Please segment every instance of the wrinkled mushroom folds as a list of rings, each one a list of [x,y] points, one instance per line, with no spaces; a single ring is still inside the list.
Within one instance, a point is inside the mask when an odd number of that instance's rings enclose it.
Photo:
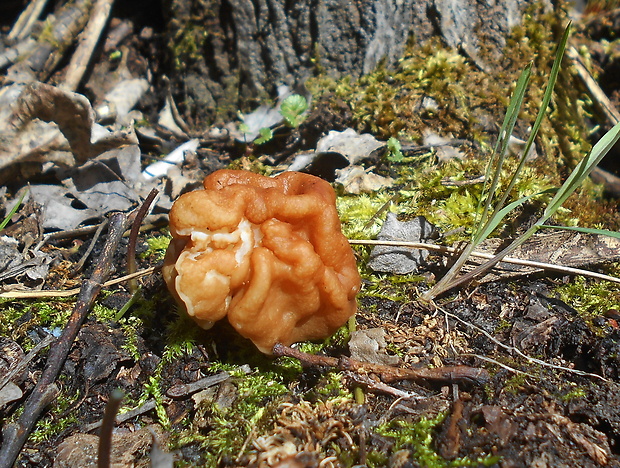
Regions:
[[[356,312],[355,296],[361,284],[353,253],[341,231],[339,219],[335,207],[335,194],[328,183],[314,176],[289,172],[270,179],[247,171],[216,171],[204,180],[204,189],[181,196],[175,203],[170,214],[170,225],[173,238],[166,257],[164,275],[169,288],[191,317],[206,328],[226,316],[234,328],[243,336],[252,340],[261,351],[269,354],[276,341],[284,344],[327,337]]]

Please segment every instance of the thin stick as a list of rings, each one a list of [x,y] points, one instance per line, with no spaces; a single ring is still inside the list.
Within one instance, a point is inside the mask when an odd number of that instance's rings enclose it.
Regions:
[[[546,270],[556,271],[562,273],[590,277],[612,282],[620,283],[620,278],[586,270],[565,266],[516,258],[517,257],[502,257],[500,263],[507,263]],[[414,242],[394,241],[372,240],[349,240],[349,243],[355,245],[380,245],[406,247],[429,250],[443,253],[452,254],[460,250],[456,248],[432,244]],[[483,252],[473,251],[470,256],[488,259],[493,259],[496,255]]]
[[[18,421],[11,425],[11,429],[4,438],[3,444],[0,450],[0,468],[11,468],[15,462],[23,446],[36,422],[48,403],[45,397],[54,383],[64,364],[75,339],[95,300],[112,268],[112,261],[124,232],[133,220],[133,216],[128,216],[122,213],[117,213],[111,216],[107,239],[91,278],[84,280],[76,304],[64,330],[54,346],[50,350],[46,366],[38,382],[24,404],[24,410]]]
[[[99,224],[92,239],[91,240],[89,246],[86,251],[80,259],[72,268],[69,274],[72,277],[76,275],[81,271],[86,261],[94,249],[95,246],[108,221],[106,218],[104,221]]]
[[[17,41],[25,39],[30,33],[33,27],[47,4],[48,0],[32,0],[20,15],[7,37],[8,41]]]
[[[10,369],[4,376],[0,377],[0,390],[11,380],[17,375],[21,375],[26,369],[28,363],[34,359],[40,350],[50,345],[55,339],[53,335],[49,334],[41,341],[14,367]]]
[[[133,224],[131,229],[127,254],[127,264],[128,274],[130,275],[136,272],[136,248],[137,238],[140,228],[142,222],[150,208],[153,201],[158,194],[158,189],[152,189],[138,210]],[[129,288],[132,293],[136,292],[138,288],[137,282],[132,278],[129,282]]]
[[[110,394],[105,410],[99,436],[97,468],[110,468],[110,461],[112,441],[112,436],[116,415],[120,407],[124,395],[123,391],[117,388]]]
[[[92,56],[94,50],[107,23],[114,0],[98,0],[94,6],[88,23],[79,38],[79,44],[69,64],[62,88],[71,91],[76,91],[85,73]]]
[[[229,379],[230,375],[226,372],[220,372],[220,373],[197,380],[197,381],[186,384],[178,384],[171,387],[166,391],[167,396],[174,398],[181,398],[192,394],[223,382]]]
[[[152,410],[156,408],[156,403],[154,399],[148,399],[145,403],[138,407],[123,413],[118,414],[114,420],[119,424],[126,421]],[[81,427],[82,432],[90,432],[96,429],[101,427],[103,421],[98,421]]]
[[[308,354],[278,343],[272,349],[274,355],[292,357],[301,361],[302,365],[311,366],[324,366],[333,367],[343,371],[350,371],[365,375],[369,373],[376,374],[385,383],[402,380],[425,381],[431,381],[441,383],[457,383],[484,384],[491,378],[485,369],[471,367],[462,365],[433,368],[405,368],[361,362],[344,356],[339,359],[332,357]]]
[[[67,290],[51,290],[29,291],[11,291],[0,293],[0,298],[20,299],[60,297],[70,297],[79,294],[81,288],[74,288]],[[161,266],[156,267],[151,267],[134,273],[130,275],[126,275],[103,283],[102,287],[105,288],[136,278],[148,275],[156,272],[160,270]]]

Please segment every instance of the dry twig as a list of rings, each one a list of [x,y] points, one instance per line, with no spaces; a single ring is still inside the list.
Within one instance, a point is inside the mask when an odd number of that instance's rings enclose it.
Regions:
[[[145,217],[158,193],[158,189],[152,189],[138,210],[136,216],[136,218],[132,226],[130,234],[127,256],[127,271],[130,275],[136,272],[136,260],[135,256],[137,239],[142,221]],[[133,279],[129,279],[129,288],[132,293],[136,292],[138,288],[137,282]]]
[[[30,299],[56,297],[69,297],[74,296],[80,293],[81,288],[72,288],[74,289],[62,290],[17,290],[0,293],[0,298],[25,299]],[[108,281],[102,284],[102,287],[105,288],[128,281],[132,279],[152,274],[160,270],[161,266],[157,267],[150,267],[146,269]]]
[[[362,375],[375,374],[384,382],[392,382],[401,380],[428,381],[440,383],[457,383],[484,384],[491,378],[485,369],[459,365],[434,368],[407,369],[384,365],[361,362],[344,356],[340,358],[308,354],[278,343],[274,346],[273,351],[274,356],[286,356],[295,358],[301,361],[302,365],[311,366],[324,366],[333,367],[343,371],[351,371]]]
[[[102,32],[107,23],[114,0],[98,0],[94,6],[88,23],[79,38],[79,44],[70,61],[62,87],[69,91],[76,91],[79,85],[91,59],[92,54],[100,38]]]

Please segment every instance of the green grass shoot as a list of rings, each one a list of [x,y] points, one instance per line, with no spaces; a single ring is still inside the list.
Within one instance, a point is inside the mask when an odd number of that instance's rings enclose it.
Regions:
[[[25,190],[22,194],[17,202],[0,223],[0,231],[6,227],[10,221],[12,217],[17,211],[21,205],[26,195],[28,194],[29,190]]]
[[[499,185],[501,172],[508,148],[508,141],[511,135],[524,99],[531,72],[531,63],[527,66],[518,79],[497,141],[487,167],[485,185],[483,192],[484,207],[480,206],[481,215],[476,228],[472,235],[472,241],[464,248],[454,264],[442,279],[431,289],[421,296],[421,300],[431,300],[445,292],[467,282],[489,270],[525,242],[540,229],[552,227],[545,223],[588,176],[620,138],[620,124],[616,125],[600,139],[587,156],[583,158],[560,188],[552,191],[556,194],[548,204],[539,220],[524,233],[493,258],[463,276],[457,276],[472,253],[493,231],[511,211],[538,194],[525,197],[506,205],[507,200],[518,179],[527,159],[551,99],[570,32],[570,23],[566,28],[558,46],[555,58],[540,108],[521,157],[508,186],[498,201],[494,204],[495,193]],[[618,233],[608,231],[583,228],[569,228],[583,232],[609,235],[620,237]]]

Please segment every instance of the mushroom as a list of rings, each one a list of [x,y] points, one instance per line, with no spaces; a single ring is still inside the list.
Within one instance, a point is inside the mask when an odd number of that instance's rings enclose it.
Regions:
[[[286,172],[272,178],[241,170],[219,170],[206,177],[203,183],[204,189],[184,194],[174,204],[170,212],[170,230],[173,238],[167,251],[163,269],[165,281],[178,302],[201,327],[208,329],[217,321],[226,317],[239,334],[251,340],[261,352],[270,354],[275,343],[287,345],[298,341],[322,339],[331,335],[356,312],[356,294],[360,288],[360,279],[352,249],[342,232],[335,204],[335,194],[329,183],[317,177],[297,172]]]

